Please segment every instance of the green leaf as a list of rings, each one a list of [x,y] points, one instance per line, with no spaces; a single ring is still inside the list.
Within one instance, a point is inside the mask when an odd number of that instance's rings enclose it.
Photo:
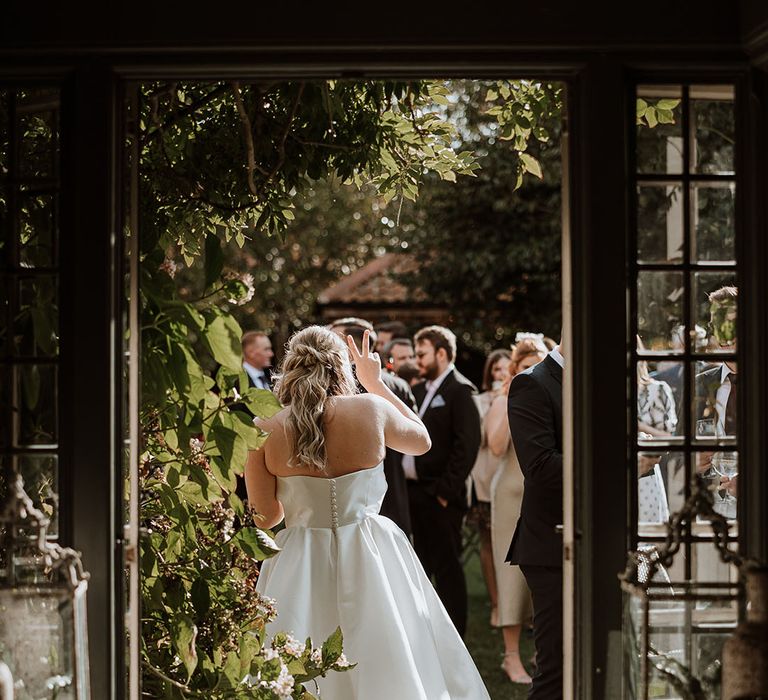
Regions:
[[[680,99],[660,99],[656,104],[656,109],[659,110],[671,111],[675,109],[680,103]]]
[[[233,372],[239,372],[242,365],[242,352],[240,340],[242,336],[242,329],[234,318],[218,309],[208,309],[205,313],[207,324],[202,336],[205,343],[216,361],[227,369]]]
[[[218,282],[221,276],[221,272],[224,268],[224,254],[221,248],[221,242],[216,234],[210,232],[205,238],[205,288],[208,289]]]
[[[271,391],[252,387],[242,394],[241,400],[254,415],[264,419],[269,418],[273,416],[280,411],[283,407],[277,398]]]
[[[337,661],[343,650],[343,635],[339,626],[335,631],[322,645],[322,653],[323,665],[331,665]]]
[[[187,680],[190,679],[197,665],[198,659],[195,644],[198,630],[197,627],[189,616],[185,614],[178,614],[174,616],[171,626],[171,637],[175,648],[187,671]]]
[[[654,128],[658,122],[655,109],[650,108],[645,111],[645,118],[649,127]]]
[[[235,491],[237,482],[235,475],[230,468],[227,461],[221,457],[217,456],[213,456],[209,461],[209,465],[214,476],[219,485],[231,492]]]
[[[281,550],[277,543],[264,531],[255,527],[245,527],[236,533],[232,540],[239,548],[249,556],[259,561],[269,558]]]
[[[537,159],[524,151],[519,154],[526,171],[542,180],[543,177],[541,167]]]
[[[203,618],[210,608],[211,600],[209,587],[205,580],[201,578],[197,578],[193,583],[190,590],[192,603],[199,618]]]
[[[243,438],[237,431],[224,426],[218,423],[214,423],[208,436],[212,436],[221,454],[222,459],[219,467],[225,474],[233,470],[238,473],[242,473],[247,458],[248,446],[246,442]]]

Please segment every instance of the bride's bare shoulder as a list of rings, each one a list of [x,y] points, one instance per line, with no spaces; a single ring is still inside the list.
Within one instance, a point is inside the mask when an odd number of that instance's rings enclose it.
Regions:
[[[253,420],[254,425],[266,432],[272,433],[277,428],[282,428],[289,413],[289,408],[285,407],[274,415],[268,418],[255,417]]]

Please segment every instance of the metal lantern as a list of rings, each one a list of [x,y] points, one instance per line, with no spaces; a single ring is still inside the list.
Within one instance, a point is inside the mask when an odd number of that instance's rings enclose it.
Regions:
[[[83,570],[79,553],[47,541],[48,519],[36,508],[24,490],[22,478],[16,474],[0,517],[3,541],[0,574],[0,660],[12,677],[15,700],[86,700],[90,699],[86,615],[86,593],[88,576]]]
[[[695,580],[689,561],[683,581],[672,581],[667,573],[684,542],[714,552],[723,563],[741,567],[743,561],[729,546],[728,521],[713,509],[713,495],[701,478],[697,477],[692,493],[682,508],[668,522],[666,540],[661,546],[643,545],[629,554],[626,571],[620,576],[624,601],[625,697],[634,700],[649,700],[653,698],[720,700],[722,647],[737,624],[742,593],[738,578],[734,582]],[[697,520],[709,520],[715,543],[698,541],[690,535]]]

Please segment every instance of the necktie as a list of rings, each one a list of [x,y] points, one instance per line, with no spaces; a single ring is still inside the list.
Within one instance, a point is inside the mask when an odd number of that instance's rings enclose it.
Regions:
[[[736,435],[737,431],[738,378],[736,373],[730,373],[728,376],[731,386],[726,405],[724,426],[726,435]]]

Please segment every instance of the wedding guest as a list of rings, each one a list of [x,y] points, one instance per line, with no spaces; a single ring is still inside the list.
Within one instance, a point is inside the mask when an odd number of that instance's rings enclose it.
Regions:
[[[429,577],[434,577],[436,590],[461,636],[466,632],[467,590],[461,558],[462,550],[461,528],[466,508],[466,480],[474,464],[480,444],[481,434],[480,418],[473,397],[476,392],[474,385],[456,370],[453,364],[456,356],[456,337],[449,329],[439,326],[429,326],[420,330],[415,337],[416,358],[423,381],[413,389],[421,417],[430,435],[432,448],[425,454],[415,458],[404,456],[403,467],[407,479],[415,550]]]
[[[467,521],[477,529],[480,540],[480,556],[481,568],[491,603],[491,624],[497,626],[497,591],[491,541],[491,483],[500,465],[500,459],[490,452],[485,430],[482,430],[481,443],[471,474],[472,496]],[[511,352],[505,349],[497,349],[490,353],[485,363],[481,388],[483,393],[474,397],[482,422],[494,399],[508,378]]]
[[[640,361],[637,365],[637,415],[639,436],[641,440],[646,436],[648,440],[657,437],[668,437],[674,435],[677,425],[677,414],[672,389],[667,383],[651,377],[646,362]],[[660,464],[663,455],[653,455],[645,454],[640,457],[638,488],[638,522],[663,523],[669,519],[669,504],[664,480],[662,476]],[[637,336],[638,350],[645,350],[642,340]]]
[[[380,509],[380,514],[393,520],[409,537],[412,532],[411,516],[408,501],[408,491],[402,467],[402,454],[389,447],[385,449],[384,466],[384,472],[388,487]],[[381,372],[381,380],[394,395],[416,413],[416,404],[409,385],[403,380],[389,373]],[[348,318],[346,326],[335,326],[334,330],[345,339],[349,335],[362,350],[363,335],[367,330],[370,336],[370,323],[364,319]],[[361,393],[366,391],[359,385]]]
[[[735,361],[728,360],[714,365],[697,374],[695,381],[695,391],[697,431],[708,426],[710,429],[705,434],[715,437],[725,437],[736,436],[738,423],[737,416],[739,380],[738,368]],[[737,347],[736,323],[737,315],[738,289],[734,286],[725,286],[709,294],[710,310],[710,327],[713,344],[719,352],[735,352]],[[721,485],[732,495],[736,495],[738,488],[738,476],[720,478]],[[709,470],[713,452],[700,452],[697,469],[703,473]]]
[[[421,382],[419,368],[415,361],[415,360],[403,363],[398,369],[396,373],[398,376],[408,383],[411,388]]]
[[[384,359],[387,345],[395,338],[404,338],[408,337],[408,330],[403,322],[397,321],[392,321],[379,324],[374,329],[376,334],[375,349]]]
[[[562,573],[563,551],[562,535],[563,511],[562,375],[565,353],[562,340],[540,363],[515,375],[510,385],[507,408],[512,443],[524,477],[524,487],[520,516],[506,557],[509,563],[520,567],[532,595],[534,615],[534,637],[536,650],[537,668],[529,696],[531,700],[557,700],[562,698],[563,672],[563,577]]]
[[[407,338],[394,338],[386,347],[384,352],[385,366],[390,372],[397,374],[399,367],[408,362],[413,362],[415,359],[413,344],[411,340]]]
[[[486,416],[485,425],[489,449],[501,459],[501,466],[491,484],[491,509],[493,554],[499,601],[497,623],[502,629],[504,645],[503,669],[512,682],[530,684],[531,680],[521,661],[519,650],[519,641],[522,627],[530,622],[532,615],[531,593],[519,566],[506,564],[507,553],[520,513],[523,495],[523,476],[511,438],[507,413],[508,381],[499,397],[495,398]],[[518,373],[526,370],[542,361],[548,354],[543,338],[536,334],[518,334],[512,354],[510,380]]]
[[[243,366],[249,378],[249,386],[257,388],[271,390],[272,386],[271,375],[271,366],[274,355],[269,337],[264,331],[249,331],[244,333],[241,340],[243,357]]]

